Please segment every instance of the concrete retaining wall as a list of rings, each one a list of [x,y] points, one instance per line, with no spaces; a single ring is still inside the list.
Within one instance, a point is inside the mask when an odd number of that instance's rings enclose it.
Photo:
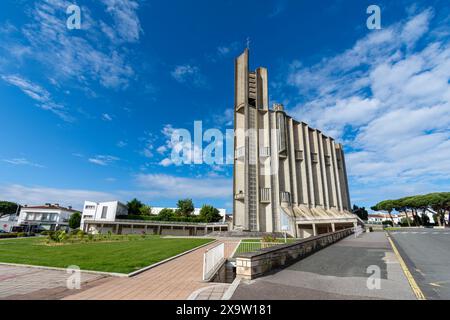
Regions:
[[[303,239],[291,244],[285,244],[278,246],[262,249],[256,252],[239,254],[236,258],[236,272],[237,276],[246,279],[254,279],[267,273],[273,269],[287,266],[302,259],[312,253],[340,240],[354,233],[353,228],[347,229]]]

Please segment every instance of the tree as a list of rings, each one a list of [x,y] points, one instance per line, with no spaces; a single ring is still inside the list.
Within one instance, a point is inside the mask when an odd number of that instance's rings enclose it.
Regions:
[[[141,209],[144,205],[142,202],[135,198],[134,199],[130,201],[127,203],[128,213],[130,215],[140,215],[141,213]]]
[[[147,205],[143,205],[140,209],[140,215],[147,216],[151,216],[152,214],[152,209],[151,207]]]
[[[387,211],[392,222],[394,225],[394,221],[392,216],[392,212],[394,209],[394,207],[395,205],[393,200],[385,200],[381,202],[380,202],[372,208],[376,208],[375,211]]]
[[[356,205],[353,205],[353,207],[352,212],[358,216],[361,219],[365,221],[369,220],[368,219],[368,211],[364,208],[366,207],[361,207],[361,208]]]
[[[200,211],[199,217],[204,221],[209,223],[212,222],[217,222],[221,220],[222,218],[218,209],[212,206],[208,205],[203,205]]]
[[[4,215],[13,214],[15,214],[17,210],[19,205],[17,203],[6,201],[0,201],[0,217]]]
[[[163,221],[170,221],[171,219],[172,218],[176,216],[175,212],[171,209],[165,208],[158,213],[158,217]]]
[[[407,197],[397,200],[400,205],[404,208],[405,212],[409,209],[411,212],[413,217],[413,221],[416,226],[418,226],[420,221],[418,220],[420,220],[416,213],[416,208],[417,210],[416,203],[416,197],[414,196],[410,196],[408,197]]]
[[[177,213],[179,216],[183,216],[187,217],[191,215],[194,211],[195,210],[194,205],[192,201],[192,199],[185,199],[177,201],[177,205],[178,209],[177,208]]]
[[[416,226],[421,225],[426,225],[430,223],[429,218],[426,212],[431,209],[436,212],[433,217],[439,225],[445,224],[445,215],[450,212],[450,192],[439,192],[435,193],[431,193],[423,195],[418,195],[410,196],[395,200],[384,200],[371,208],[376,211],[385,210],[389,212],[393,209],[399,212],[405,212],[407,220],[405,220],[410,226],[410,220],[408,216],[408,210],[412,211],[413,220]],[[417,210],[421,210],[421,215],[420,217]]]
[[[409,228],[411,225],[411,220],[409,219],[408,212],[408,208],[409,207],[405,206],[405,199],[407,198],[400,198],[402,199],[394,200],[394,209],[399,212],[404,212],[406,217],[406,219],[404,218],[402,218],[403,223],[399,223],[403,226],[406,226],[402,224],[404,224],[407,224]]]
[[[76,229],[80,227],[81,219],[81,213],[79,212],[75,212],[70,216],[68,224],[71,229]]]

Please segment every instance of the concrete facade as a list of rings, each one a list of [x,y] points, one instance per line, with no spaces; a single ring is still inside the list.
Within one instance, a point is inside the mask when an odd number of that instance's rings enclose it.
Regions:
[[[297,121],[286,114],[282,105],[276,104],[269,110],[268,79],[267,69],[260,67],[253,71],[249,71],[249,52],[247,48],[235,61],[235,109],[234,174],[233,185],[234,203],[233,228],[239,230],[265,232],[287,232],[293,236],[302,238],[346,228],[356,225],[357,217],[350,212],[351,208],[343,146],[330,137],[326,136],[319,130],[311,128],[305,123]]]
[[[144,234],[142,233],[160,235],[183,236],[204,236],[212,232],[227,232],[229,228],[229,224],[224,222],[212,223],[202,223],[180,222],[151,221],[145,220],[136,220],[116,219],[113,221],[105,221],[85,219],[81,229],[86,232],[92,234],[104,234],[110,232],[114,234]]]
[[[128,214],[128,210],[126,205],[118,201],[99,202],[99,203],[91,201],[85,201],[83,209],[81,222],[80,227],[81,231],[85,229],[85,220],[92,220],[100,222],[98,223],[114,222],[117,216],[124,216]],[[86,231],[89,232],[89,230]]]

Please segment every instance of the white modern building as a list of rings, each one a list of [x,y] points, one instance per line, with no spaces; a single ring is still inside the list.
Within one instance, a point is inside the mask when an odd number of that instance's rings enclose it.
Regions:
[[[235,61],[235,126],[234,149],[235,147],[233,190],[233,225],[235,230],[258,232],[287,232],[292,236],[301,238],[356,226],[359,221],[356,215],[352,214],[343,146],[330,137],[304,123],[288,116],[282,104],[274,104],[273,108],[269,108],[268,73],[266,68],[259,67],[254,72],[249,69],[249,52],[247,48]]]
[[[118,201],[100,202],[85,201],[83,211],[80,229],[89,233],[94,234],[111,232],[117,234],[140,234],[145,233],[163,235],[192,236],[201,236],[216,231],[228,231],[229,227],[226,218],[225,209],[218,209],[224,217],[223,221],[215,223],[175,222],[177,221],[156,221],[127,219],[128,211],[126,205]],[[162,207],[152,207],[152,214],[157,214],[164,208]],[[200,208],[196,208],[194,214],[199,214]]]
[[[128,214],[128,210],[126,205],[118,201],[98,202],[89,201],[85,201],[83,209],[81,222],[80,229],[84,231],[84,224],[85,220],[92,220],[102,222],[111,222],[115,221],[117,216],[123,216]]]
[[[70,216],[74,213],[79,211],[73,210],[72,207],[63,207],[58,204],[52,204],[48,203],[44,205],[32,206],[25,205],[21,208],[17,223],[19,226],[24,227],[26,231],[52,230],[64,229],[68,229],[68,223]]]
[[[400,221],[401,217],[398,216],[400,215],[395,214],[391,214],[392,218],[392,220],[388,213],[376,213],[374,214],[369,214],[368,217],[368,223],[379,224],[381,224],[385,221],[393,221],[394,224],[398,224]]]

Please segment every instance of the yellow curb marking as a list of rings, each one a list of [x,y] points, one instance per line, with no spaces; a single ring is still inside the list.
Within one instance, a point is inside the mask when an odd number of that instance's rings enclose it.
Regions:
[[[423,293],[417,284],[412,275],[401,256],[397,248],[392,240],[388,234],[387,236],[389,241],[393,249],[393,250],[397,257],[405,275],[412,289],[418,300],[426,300],[426,299]]]

